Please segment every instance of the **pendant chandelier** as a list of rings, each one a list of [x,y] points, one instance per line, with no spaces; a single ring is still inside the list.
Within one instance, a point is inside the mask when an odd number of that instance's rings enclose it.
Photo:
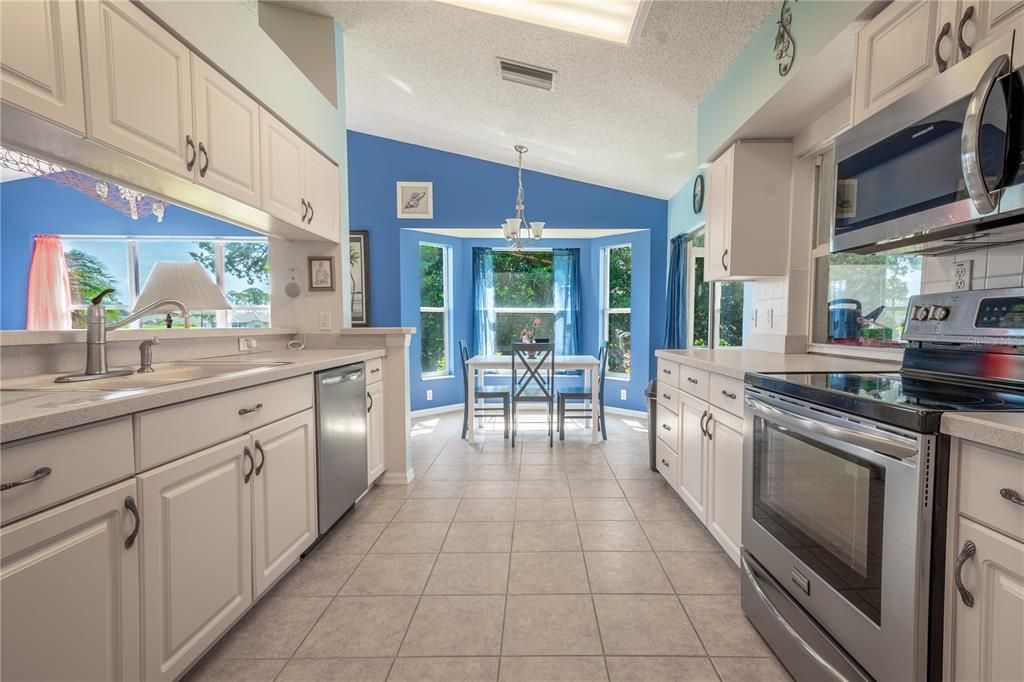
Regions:
[[[532,240],[541,240],[545,222],[527,222],[525,214],[525,203],[522,177],[523,167],[523,156],[529,149],[523,145],[515,145],[514,149],[518,154],[518,186],[515,207],[515,217],[506,219],[502,226],[503,236],[507,243],[517,249],[521,249]]]

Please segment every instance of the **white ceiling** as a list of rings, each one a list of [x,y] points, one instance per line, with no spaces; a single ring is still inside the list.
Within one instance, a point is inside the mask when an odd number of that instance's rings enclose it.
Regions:
[[[640,37],[628,47],[449,5],[423,1],[304,0],[299,7],[336,18],[345,30],[346,100],[347,127],[354,130],[512,165],[516,162],[513,144],[527,144],[526,168],[661,198],[670,198],[696,168],[697,105],[729,68],[763,21],[778,8],[775,2],[729,0],[692,2],[661,0],[654,1]],[[498,56],[557,70],[554,90],[549,92],[499,80],[496,60]]]

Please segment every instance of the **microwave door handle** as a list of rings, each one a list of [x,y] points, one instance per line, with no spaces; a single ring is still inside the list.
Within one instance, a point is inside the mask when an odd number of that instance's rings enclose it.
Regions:
[[[998,79],[1010,73],[1010,61],[1007,55],[1001,54],[992,61],[983,74],[969,102],[963,124],[961,143],[961,165],[967,191],[977,211],[983,215],[993,212],[997,206],[997,201],[986,185],[981,166],[980,151],[980,136],[985,108],[989,97]]]
[[[750,408],[777,423],[800,432],[832,438],[847,443],[872,450],[901,459],[907,459],[915,456],[919,453],[916,445],[905,445],[892,439],[877,435],[836,426],[809,419],[778,409],[752,397],[746,397],[746,403]]]

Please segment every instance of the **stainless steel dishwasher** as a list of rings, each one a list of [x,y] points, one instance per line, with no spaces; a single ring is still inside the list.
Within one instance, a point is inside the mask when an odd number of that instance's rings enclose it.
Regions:
[[[367,407],[364,362],[321,371],[316,374],[317,457],[319,531],[322,537],[367,489]]]

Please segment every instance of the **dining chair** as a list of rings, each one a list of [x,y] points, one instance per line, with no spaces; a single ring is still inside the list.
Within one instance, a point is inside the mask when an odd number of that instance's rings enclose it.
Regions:
[[[555,397],[555,356],[553,343],[512,343],[512,445],[515,445],[518,427],[517,410],[518,403],[545,403],[547,407],[549,446],[553,446]]]
[[[569,386],[558,391],[558,412],[559,440],[565,440],[565,419],[588,419],[593,417],[592,407],[583,407],[575,408],[569,406],[569,401],[592,401],[592,392],[585,385]],[[598,356],[598,387],[599,425],[603,439],[607,441],[607,434],[605,416],[605,382],[608,360],[608,342],[602,342]]]
[[[485,390],[485,386],[475,386],[475,398],[483,402],[483,405],[474,409],[472,418],[501,415],[504,419],[504,438],[509,438],[510,418],[510,389],[494,390]],[[462,439],[466,438],[471,411],[468,398],[469,381],[475,381],[475,377],[470,375],[468,364],[469,352],[466,342],[459,340],[459,348],[463,377],[464,399],[464,416],[462,432]],[[500,408],[487,406],[487,400],[500,399],[502,404]]]

